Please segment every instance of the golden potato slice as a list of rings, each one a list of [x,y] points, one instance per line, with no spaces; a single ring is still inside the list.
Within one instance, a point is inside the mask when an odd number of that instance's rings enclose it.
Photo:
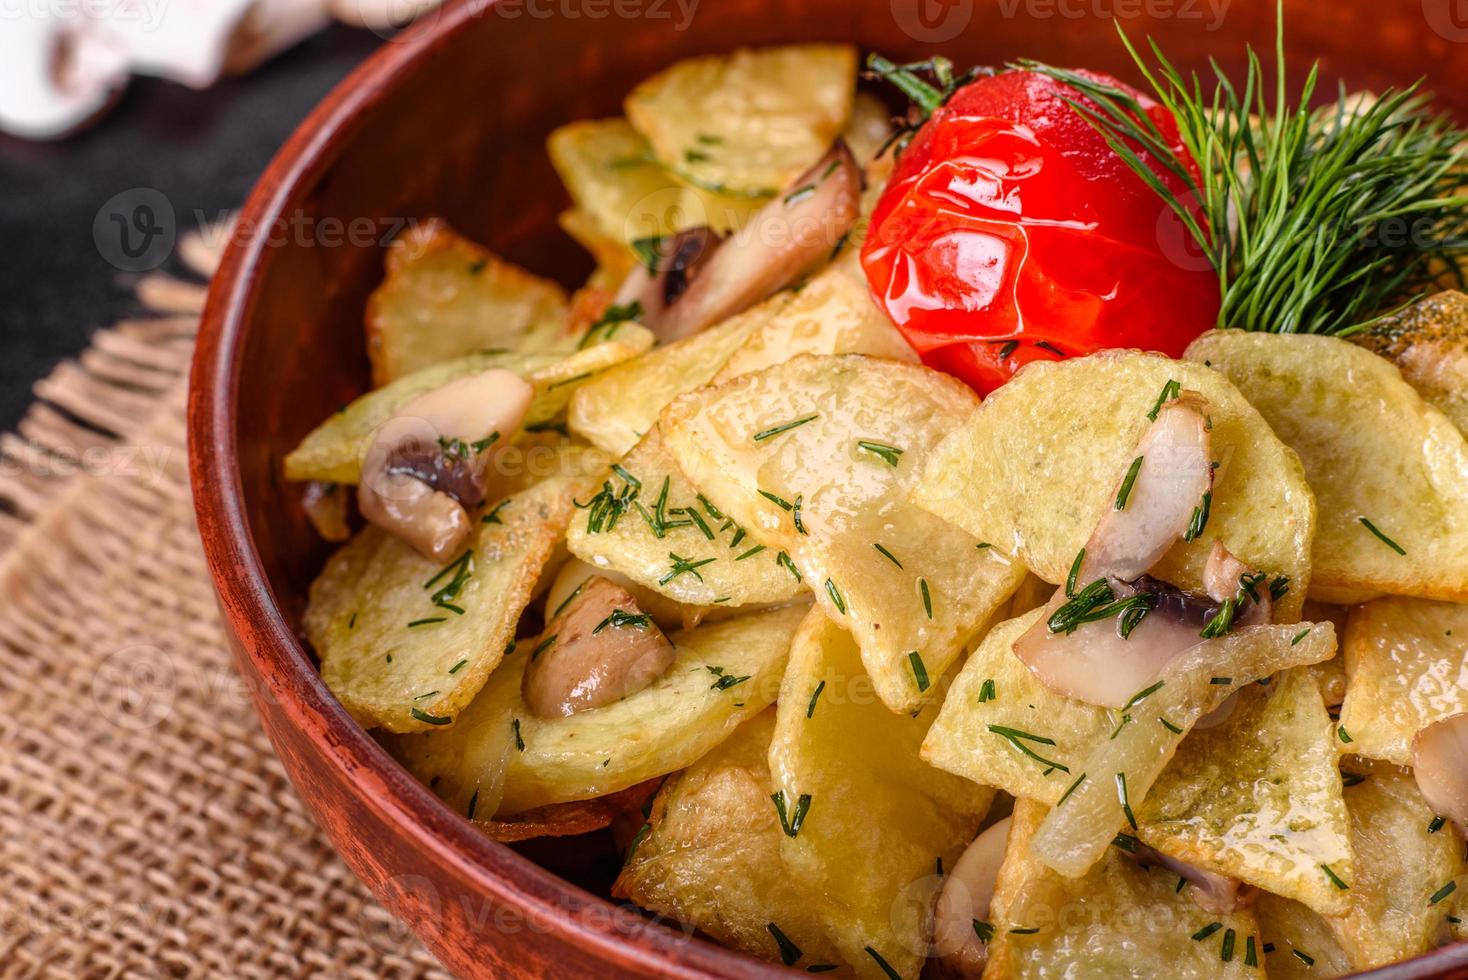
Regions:
[[[651,431],[660,412],[677,396],[707,384],[740,346],[763,324],[772,311],[790,299],[783,292],[751,310],[687,338],[659,348],[615,368],[578,388],[570,403],[569,422],[572,431],[610,453],[621,457]]]
[[[379,387],[427,367],[483,349],[536,349],[556,340],[567,313],[567,298],[561,287],[501,259],[453,231],[445,222],[434,218],[403,233],[388,251],[385,280],[369,297],[366,313],[367,349],[373,367],[373,385]],[[531,336],[537,327],[541,336]]]
[[[1160,868],[1142,869],[1115,847],[1082,878],[1066,878],[1050,870],[1031,853],[1030,844],[1047,811],[1042,804],[1022,800],[1016,803],[1007,852],[991,907],[991,922],[995,937],[990,943],[986,980],[1046,980],[1079,977],[1154,977],[1172,980],[1263,977],[1263,946],[1254,914],[1248,910],[1222,915],[1205,912],[1176,888],[1177,876]]]
[[[1312,593],[1324,600],[1375,593],[1404,594],[1455,601],[1468,601],[1468,444],[1454,425],[1413,390],[1389,362],[1349,342],[1329,336],[1214,331],[1197,339],[1184,356],[1225,372],[1266,419],[1280,438],[1299,454],[1319,505],[1313,552]]]
[[[820,159],[851,118],[857,70],[857,51],[849,45],[806,44],[737,50],[731,54],[696,57],[677,62],[638,85],[626,98],[624,109],[633,126],[646,137],[659,163],[693,186],[738,196],[768,198]]]
[[[658,237],[693,227],[708,226],[723,234],[740,227],[764,202],[739,195],[730,196],[680,183],[655,159],[647,142],[625,118],[573,122],[554,131],[548,139],[549,157],[575,203],[600,238],[625,245],[639,239]]]
[[[822,354],[858,353],[915,362],[916,355],[886,317],[874,307],[865,286],[834,270],[827,270],[815,276],[798,291],[781,291],[750,310],[691,337],[660,348],[581,387],[572,402],[569,421],[578,434],[611,453],[624,454],[652,429],[658,415],[678,394],[779,363],[801,353]]]
[[[742,725],[725,741],[687,769],[670,777],[656,798],[646,826],[635,842],[612,892],[648,910],[701,930],[723,945],[755,957],[804,969],[835,966],[850,973],[834,944],[827,939],[810,888],[786,870],[779,853],[783,834],[771,800],[772,788],[766,758],[774,726],[773,711],[765,711]]]
[[[1351,872],[1332,727],[1310,677],[1297,669],[1281,675],[1270,685],[1216,685],[1222,690],[1239,690],[1240,703],[1223,727],[1192,731],[1147,794],[1137,780],[1129,784],[1130,802],[1141,829],[1132,833],[1163,852],[1208,869],[1288,894],[1300,894],[1324,908],[1340,909],[1319,866],[1328,862],[1345,878]],[[1044,615],[1040,608],[995,627],[966,661],[923,745],[923,758],[934,766],[1021,797],[1055,806],[1091,767],[1087,757],[1136,725],[1161,726],[1160,720],[1137,712],[1113,712],[1059,695],[1045,687],[1012,652],[1013,642]],[[1176,727],[1182,727],[1182,714],[1162,713]],[[1138,705],[1164,695],[1159,690]]]
[[[616,291],[637,264],[636,255],[625,242],[607,236],[589,213],[578,208],[573,208],[561,213],[557,218],[561,229],[591,254],[596,263],[596,268],[586,285],[591,288],[598,288]]]
[[[1447,415],[1461,431],[1468,432],[1468,295],[1455,289],[1423,298],[1397,314],[1379,321],[1366,330],[1353,336],[1351,341],[1395,362],[1405,379],[1424,399]]]
[[[1310,576],[1310,546],[1314,525],[1314,501],[1298,458],[1271,433],[1265,420],[1222,375],[1203,366],[1138,352],[1109,350],[1089,357],[1031,364],[998,391],[932,454],[915,497],[919,504],[980,539],[1011,550],[1030,570],[1051,584],[1061,584],[1104,511],[1111,506],[1149,416],[1168,382],[1201,393],[1210,405],[1212,451],[1220,466],[1215,475],[1210,517],[1204,533],[1191,543],[1178,542],[1153,573],[1186,589],[1201,589],[1203,569],[1215,539],[1256,570],[1289,576],[1293,587],[1275,609],[1283,622],[1297,619]]]
[[[512,719],[516,749],[509,757],[498,818],[555,803],[601,797],[687,766],[724,740],[741,722],[758,713],[776,697],[792,638],[808,607],[797,606],[749,614],[669,635],[678,655],[666,674],[650,687],[613,704],[565,717],[544,719],[531,716],[520,701]],[[532,649],[511,658],[489,683],[489,691],[506,684],[516,690]]]
[[[453,809],[471,820],[489,821],[498,809],[503,789],[504,775],[513,746],[512,716],[518,701],[518,687],[489,684],[459,713],[452,725],[405,734],[387,736],[384,742],[391,753],[416,777]]]
[[[816,275],[792,295],[786,295],[778,305],[767,304],[765,322],[753,331],[713,377],[715,384],[787,361],[800,354],[860,354],[917,364],[919,357],[888,318],[876,307],[864,282],[860,283],[830,267]]]
[[[1043,617],[1044,608],[1038,608],[996,626],[977,645],[964,664],[924,742],[921,758],[938,768],[1024,799],[1032,799],[1054,806],[1073,781],[1092,746],[1107,738],[1118,724],[1108,710],[1060,695],[1047,687],[1012,653],[1013,642]]]
[[[1328,622],[1302,628],[1275,625],[1244,627],[1181,652],[1164,666],[1156,682],[1131,698],[1113,734],[1092,746],[1066,793],[1036,833],[1030,847],[1035,856],[1061,873],[1076,876],[1085,873],[1104,853],[1116,832],[1137,824],[1134,809],[1146,802],[1157,780],[1192,727],[1236,691],[1288,669],[1322,661],[1332,655],[1337,645],[1333,628]]]
[[[1232,713],[1220,726],[1193,730],[1136,812],[1141,840],[1165,854],[1299,901],[1324,915],[1345,912],[1348,899],[1322,868],[1346,883],[1355,879],[1334,727],[1314,680],[1304,668],[1279,673],[1268,685],[1249,685],[1240,691]]]
[[[1307,601],[1302,615],[1305,622],[1331,622],[1340,641],[1341,647],[1331,659],[1304,668],[1315,680],[1331,716],[1338,717],[1347,691],[1345,660],[1343,650],[1348,641],[1346,637],[1346,624],[1350,608],[1311,601]]]
[[[1350,908],[1345,915],[1327,920],[1356,970],[1367,970],[1424,953],[1435,947],[1448,930],[1447,918],[1452,912],[1451,894],[1461,890],[1465,871],[1462,841],[1448,825],[1433,832],[1434,815],[1423,800],[1410,773],[1375,765],[1367,777],[1344,791],[1351,822],[1351,840],[1356,859],[1356,875],[1347,894]]]
[[[953,379],[917,366],[859,356],[803,357],[680,398],[667,408],[659,423],[671,454],[692,483],[759,541],[788,554],[828,615],[854,633],[879,696],[893,710],[908,711],[920,704],[932,682],[943,675],[966,641],[1017,589],[1025,570],[996,548],[987,548],[909,503],[907,496],[928,451],[975,406],[974,394]]]
[[[866,169],[875,161],[878,151],[884,147],[892,133],[892,112],[885,103],[870,93],[857,90],[854,96],[850,120],[843,135],[858,164]]]
[[[652,347],[652,335],[634,323],[622,324],[613,339],[573,353],[477,353],[437,364],[367,393],[342,408],[308,434],[284,461],[285,477],[294,481],[314,480],[355,485],[360,479],[361,456],[372,433],[416,397],[454,380],[494,368],[514,371],[530,382],[536,391],[524,424],[530,431],[557,418],[582,383]]]
[[[1343,976],[1351,972],[1350,960],[1337,941],[1327,921],[1301,903],[1265,892],[1258,896],[1256,910],[1264,943],[1268,976],[1273,980],[1321,980]]]
[[[947,684],[935,676],[933,698],[915,716],[890,712],[875,696],[853,637],[815,607],[796,635],[780,695],[775,734],[770,747],[770,767],[778,804],[786,815],[781,851],[789,874],[809,887],[828,936],[861,974],[882,977],[882,970],[866,950],[874,950],[898,975],[916,976],[926,957],[928,904],[935,891],[937,861],[950,868],[975,835],[992,801],[994,791],[924,765],[917,754]],[[869,860],[852,860],[855,854],[869,854]]]
[[[1347,688],[1340,719],[1341,728],[1350,736],[1349,751],[1404,766],[1412,765],[1412,739],[1422,728],[1468,710],[1468,605],[1387,596],[1354,609],[1347,622],[1344,645]]]
[[[635,489],[629,505],[615,515],[592,504],[582,519],[572,521],[567,540],[573,554],[592,565],[617,571],[639,584],[684,604],[696,606],[737,606],[791,602],[807,590],[778,552],[758,544],[745,530],[694,489],[667,452],[661,433],[656,428],[624,458],[607,480],[609,499],[615,500]],[[627,484],[628,475],[637,483]]]
[[[570,455],[558,474],[530,487],[493,510],[493,523],[478,522],[471,549],[443,569],[418,554],[411,546],[375,527],[368,527],[332,557],[311,588],[304,628],[320,659],[322,679],[354,717],[366,727],[383,727],[394,732],[413,732],[449,725],[480,691],[514,637],[519,617],[531,598],[539,576],[575,511],[574,500],[589,493],[596,482]]]

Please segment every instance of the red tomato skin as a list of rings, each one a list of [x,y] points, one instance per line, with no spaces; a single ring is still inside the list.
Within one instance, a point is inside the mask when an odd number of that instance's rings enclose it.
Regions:
[[[874,212],[860,258],[875,297],[927,363],[962,378],[984,395],[1003,383],[1025,363],[1119,347],[1159,351],[1176,357],[1218,317],[1219,285],[1211,266],[1192,249],[1182,222],[1065,99],[1084,101],[1078,93],[1038,73],[1018,71],[981,79],[963,88],[921,128],[899,159]],[[1134,92],[1159,129],[1185,160],[1174,122],[1166,110]],[[1181,192],[1182,180],[1157,170],[1172,191]]]

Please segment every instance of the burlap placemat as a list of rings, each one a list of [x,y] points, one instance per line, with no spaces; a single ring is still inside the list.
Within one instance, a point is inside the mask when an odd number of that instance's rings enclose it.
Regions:
[[[157,276],[138,283],[140,299],[160,314],[99,332],[92,347],[35,387],[38,400],[16,435],[0,436],[0,977],[448,977],[446,973],[369,895],[330,848],[301,805],[271,751],[230,661],[196,535],[186,474],[184,388],[203,287]],[[195,269],[208,272],[215,257],[195,238],[180,252]]]

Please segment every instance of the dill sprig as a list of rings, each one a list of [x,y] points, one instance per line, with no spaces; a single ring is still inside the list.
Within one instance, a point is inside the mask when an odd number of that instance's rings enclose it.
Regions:
[[[1150,39],[1151,63],[1118,26],[1120,37],[1158,102],[1176,119],[1181,141],[1197,168],[1176,151],[1132,94],[1079,73],[1033,62],[1019,63],[1076,89],[1088,100],[1071,102],[1127,164],[1176,213],[1217,274],[1223,298],[1216,326],[1285,333],[1351,334],[1410,296],[1432,274],[1431,261],[1461,247],[1468,234],[1468,197],[1455,195],[1463,176],[1468,133],[1434,110],[1419,81],[1404,89],[1387,89],[1373,101],[1353,101],[1342,87],[1333,101],[1312,111],[1321,67],[1314,63],[1293,101],[1286,85],[1282,6],[1278,3],[1273,86],[1268,85],[1260,56],[1250,48],[1242,90],[1214,63],[1211,94],[1196,73],[1182,74]],[[1154,165],[1184,188],[1175,194]]]

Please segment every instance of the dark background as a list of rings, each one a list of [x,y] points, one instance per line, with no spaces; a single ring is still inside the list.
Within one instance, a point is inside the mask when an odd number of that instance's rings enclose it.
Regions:
[[[207,221],[239,206],[274,152],[321,97],[383,41],[370,31],[333,27],[244,76],[228,79],[203,93],[154,79],[135,78],[112,111],[90,130],[58,143],[38,144],[0,136],[0,431],[13,429],[31,400],[30,387],[60,360],[82,351],[93,331],[137,311],[130,285],[138,276],[118,271],[96,248],[92,230],[97,211],[116,194],[134,188],[157,188],[171,201],[181,235],[202,216]]]

